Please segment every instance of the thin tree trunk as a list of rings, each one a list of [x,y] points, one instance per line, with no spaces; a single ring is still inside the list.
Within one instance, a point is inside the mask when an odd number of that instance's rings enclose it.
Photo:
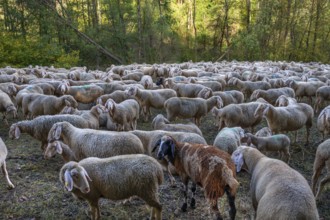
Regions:
[[[142,44],[142,38],[141,21],[141,1],[139,0],[137,0],[137,8],[138,24],[138,35],[139,39],[138,46],[138,61],[140,64],[141,60]]]

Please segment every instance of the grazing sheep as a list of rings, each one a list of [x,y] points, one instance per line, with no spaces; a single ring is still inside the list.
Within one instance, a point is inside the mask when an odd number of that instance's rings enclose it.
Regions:
[[[264,91],[266,90],[255,90],[251,95],[250,100],[253,101],[259,98],[263,98],[268,102],[273,105],[274,105],[277,99],[282,95],[287,95],[285,96],[294,98],[295,94],[293,89],[288,87],[284,87],[284,88],[271,89]]]
[[[97,98],[104,94],[104,90],[99,86],[97,85],[93,85],[73,86],[69,86],[65,84],[64,83],[61,87],[61,90],[63,94],[65,94],[73,96],[77,102],[86,103],[84,104],[95,102]]]
[[[86,200],[89,204],[91,212],[91,216],[93,220],[98,220],[101,216],[98,202],[99,198],[107,198],[113,200],[119,200],[126,199],[132,196],[137,196],[144,200],[149,205],[152,207],[151,215],[151,219],[162,220],[161,216],[162,206],[159,201],[158,194],[159,185],[162,184],[164,178],[162,168],[156,160],[148,156],[139,154],[137,155],[125,155],[102,159],[94,157],[91,157],[83,160],[78,163],[73,161],[65,164],[60,171],[60,182],[65,185],[66,189],[74,194],[76,198]]]
[[[261,152],[266,151],[274,151],[279,152],[280,157],[281,159],[285,157],[285,162],[288,163],[291,156],[290,153],[290,139],[287,135],[281,134],[273,135],[265,137],[258,137],[250,133],[246,133],[243,138],[246,139],[246,142],[250,147],[251,143]]]
[[[46,147],[48,142],[47,137],[49,131],[54,124],[58,122],[64,121],[68,122],[77,127],[84,128],[89,128],[89,123],[85,119],[77,115],[46,115],[37,117],[32,120],[28,120],[22,121],[12,124],[9,130],[9,138],[14,139],[19,139],[21,133],[26,133],[33,137],[41,142],[41,148],[43,151]]]
[[[24,88],[17,92],[16,97],[16,105],[18,110],[21,106],[22,108],[22,101],[24,96],[28,94],[44,94],[44,93],[41,87],[39,87],[36,83],[35,85],[31,85]]]
[[[237,86],[237,87],[244,95],[245,99],[249,98],[252,93],[256,90],[258,89],[263,90],[267,90],[271,88],[271,86],[268,82],[262,81],[255,82],[247,81],[243,81],[237,78],[233,77],[228,81],[228,85],[230,85]]]
[[[55,156],[56,154],[57,153],[61,155],[62,155],[63,159],[65,162],[74,161],[78,161],[75,156],[73,152],[68,145],[65,144],[61,141],[55,141],[48,143],[44,153],[44,157],[45,159],[49,159]]]
[[[329,101],[330,99],[330,86],[322,86],[316,90],[316,100],[314,105],[314,109],[316,113],[319,112],[320,108],[323,106],[324,102],[325,101]]]
[[[305,126],[307,135],[306,136],[306,146],[309,142],[309,137],[310,129],[312,126],[312,121],[314,116],[314,112],[312,107],[304,103],[299,103],[291,105],[284,107],[275,107],[269,104],[260,103],[255,111],[254,116],[257,118],[265,116],[267,121],[268,126],[274,134],[281,132],[295,131]],[[296,142],[297,132],[295,132],[294,144]]]
[[[167,114],[167,119],[170,121],[175,120],[176,117],[187,118],[194,118],[194,123],[198,126],[200,125],[200,121],[201,117],[206,116],[209,111],[214,107],[216,106],[220,109],[223,105],[223,103],[221,98],[217,96],[214,96],[207,99],[197,98],[175,97],[168,99],[164,104]]]
[[[153,150],[157,142],[161,137],[165,135],[169,135],[171,136],[180,142],[184,142],[202,144],[207,144],[205,139],[204,138],[204,137],[194,133],[180,132],[167,131],[161,130],[146,131],[138,130],[131,131],[131,133],[135,135],[140,139],[143,144],[144,149],[144,153],[150,156],[157,158],[157,156],[153,154],[152,153],[152,149]],[[167,161],[163,160],[159,161],[169,174],[169,176],[172,186],[175,182],[175,180],[172,174],[176,173],[175,168],[170,165]]]
[[[29,115],[31,119],[40,115],[53,115],[57,114],[66,106],[71,106],[75,108],[79,106],[76,100],[70,95],[64,95],[60,97],[52,96],[54,95],[35,94],[31,93],[33,94],[27,94],[23,97],[22,102],[22,106],[23,116],[27,119]]]
[[[3,92],[0,89],[0,111],[3,115],[3,119],[8,127],[8,122],[6,116],[9,112],[10,113],[14,116],[12,117],[15,118],[17,117],[17,109],[16,109],[14,104],[10,98],[7,93]]]
[[[241,144],[241,138],[245,137],[244,136],[244,130],[240,127],[233,127],[229,128],[225,127],[227,128],[223,128],[217,135],[214,141],[213,146],[214,146],[230,154],[236,150],[238,146],[242,145]]]
[[[244,96],[242,92],[235,90],[230,90],[228,91],[221,91],[213,92],[213,96],[220,96],[223,101],[223,105],[226,106],[230,104],[236,104],[243,103],[244,99]]]
[[[12,189],[15,188],[15,187],[11,181],[10,181],[7,169],[6,168],[6,160],[5,162],[8,153],[7,148],[5,144],[2,139],[1,137],[0,140],[0,165],[2,172],[5,177],[7,183],[7,187],[8,189]]]
[[[223,196],[226,191],[230,208],[229,214],[231,220],[235,219],[236,212],[235,201],[236,192],[239,185],[236,179],[235,166],[231,159],[229,154],[213,146],[196,144],[182,143],[178,142],[170,136],[165,135],[158,141],[159,149],[157,155],[158,159],[163,159],[167,158],[171,164],[173,164],[181,177],[185,187],[184,195],[185,199],[181,208],[182,212],[187,210],[187,199],[189,178],[193,183],[197,184],[203,188],[205,196],[209,202],[212,212],[216,215],[216,219],[223,219],[218,208],[218,198]],[[190,206],[195,209],[195,197],[196,188],[195,186],[191,188],[193,193]]]
[[[175,97],[177,96],[175,91],[171,89],[148,90],[144,90],[134,87],[129,87],[127,91],[127,94],[136,98],[136,99],[139,103],[145,118],[145,120],[148,120],[148,118],[151,114],[150,108],[152,107],[155,108],[160,109],[164,107],[164,102],[170,98]]]
[[[118,131],[124,131],[135,130],[137,125],[137,121],[139,118],[140,107],[137,101],[133,99],[129,99],[122,102],[118,104],[113,101],[115,100],[109,99],[108,99],[105,105],[108,111],[110,116],[115,123],[117,124],[117,127]]]
[[[238,173],[241,169],[245,169],[250,173],[251,177],[250,190],[252,199],[252,203],[256,213],[255,219],[258,220],[285,219],[299,219],[318,220],[319,218],[317,207],[313,194],[309,185],[305,178],[298,172],[290,167],[282,161],[275,159],[268,158],[255,148],[241,146],[231,155],[236,167]]]
[[[219,130],[223,129],[225,127],[234,127],[239,126],[243,128],[247,128],[251,127],[251,132],[253,132],[255,126],[261,122],[262,120],[262,116],[256,117],[254,117],[254,113],[260,103],[258,102],[249,102],[251,103],[231,104],[220,109],[215,109],[217,108],[212,109],[212,113],[216,118],[216,122],[218,122]]]
[[[321,132],[322,136],[322,142],[325,138],[325,135],[330,134],[330,106],[328,106],[322,110],[317,119],[317,129]]]
[[[312,184],[312,190],[316,198],[317,199],[318,199],[325,185],[326,184],[330,182],[330,139],[327,139],[327,140],[321,143],[317,148],[317,149],[315,157],[313,169]],[[319,178],[321,174],[322,170],[326,165],[327,171],[325,175],[319,183],[318,182]]]
[[[93,156],[102,158],[126,154],[133,154],[144,153],[144,149],[142,143],[139,138],[132,134],[128,132],[122,132],[104,131],[92,129],[84,129],[78,128],[74,126],[67,122],[59,122],[55,123],[49,131],[48,137],[48,141],[52,142],[55,140],[62,140],[62,142],[68,145],[72,151],[74,156],[77,160],[81,160],[88,157],[93,157]]]
[[[153,129],[158,130],[172,131],[189,132],[195,133],[201,136],[203,136],[201,131],[196,125],[191,123],[187,124],[170,124],[170,122],[161,114],[159,114],[153,119],[152,124]]]

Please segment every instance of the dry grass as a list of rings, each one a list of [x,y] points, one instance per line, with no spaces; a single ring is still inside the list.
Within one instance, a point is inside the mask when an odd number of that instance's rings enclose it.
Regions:
[[[7,161],[7,166],[12,181],[17,187],[12,190],[7,190],[3,176],[0,177],[0,219],[88,219],[87,214],[88,206],[86,202],[77,200],[72,197],[70,193],[66,192],[58,179],[58,174],[63,162],[61,158],[57,156],[49,160],[44,160],[39,142],[24,133],[19,140],[10,140],[8,137],[8,127],[3,124],[0,127],[0,134],[7,146],[9,153]],[[204,198],[202,190],[198,187],[197,194],[197,202],[195,211],[189,208],[187,213],[181,213],[177,216],[174,214],[176,209],[181,206],[183,197],[181,183],[178,177],[176,187],[171,187],[165,173],[166,180],[160,190],[160,199],[163,206],[163,219],[210,219],[209,211],[207,202]],[[311,144],[305,148],[303,144],[305,140],[303,129],[299,133],[299,142],[291,148],[291,156],[290,165],[304,175],[306,179],[310,182],[312,174],[312,170],[315,152],[321,138],[314,123],[311,138]],[[100,200],[103,219],[145,219],[149,218],[150,209],[141,199],[136,199],[126,204],[107,200]],[[251,203],[249,193],[249,174],[245,173],[239,173],[238,178],[240,185],[236,201],[237,211],[237,219],[253,219],[254,213]],[[201,128],[208,143],[212,144],[217,132],[213,117],[209,115],[202,120]],[[317,203],[321,219],[330,219],[330,211],[328,208],[330,204],[330,189],[329,185],[324,191],[320,199]],[[220,209],[226,219],[228,219],[228,205],[225,197],[219,200]],[[151,123],[145,123],[139,120],[138,129],[147,130],[151,129]],[[305,152],[305,160],[302,159],[302,148]],[[162,111],[158,111],[153,114],[154,116],[159,113],[165,113]],[[264,122],[257,127],[260,128],[264,125]],[[16,121],[10,120],[10,124]]]

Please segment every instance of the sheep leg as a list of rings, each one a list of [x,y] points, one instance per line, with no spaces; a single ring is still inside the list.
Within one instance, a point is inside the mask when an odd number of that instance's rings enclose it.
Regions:
[[[147,199],[145,198],[146,203],[153,208],[151,210],[151,215],[150,219],[153,220],[161,220],[162,216],[161,214],[162,210],[162,206],[159,201],[157,197],[155,196],[157,195],[153,195],[150,199]]]
[[[188,188],[189,178],[187,177],[183,177],[183,179],[184,189],[183,194],[184,192],[184,202],[181,208],[182,212],[186,212],[187,211],[187,207],[188,193]]]
[[[192,196],[190,204],[190,206],[193,210],[194,208],[195,210],[196,206],[195,198],[194,198],[196,194],[196,188],[197,190],[196,183],[192,183],[191,192],[192,190]]]
[[[220,212],[218,208],[218,204],[217,199],[210,199],[209,201],[211,208],[211,210],[214,214],[215,212],[216,220],[223,220],[223,219]]]
[[[15,187],[11,181],[10,181],[7,169],[6,168],[6,162],[4,161],[1,167],[3,175],[4,175],[8,186],[7,187],[8,189],[12,189],[15,188]]]
[[[326,183],[330,182],[330,174],[329,174],[321,180],[320,185],[318,191],[316,195],[316,199],[318,199],[320,194],[324,187]]]
[[[321,160],[316,154],[316,157],[314,165],[314,169],[312,179],[312,185],[311,187],[314,194],[315,196],[316,194],[316,186],[320,175],[322,170],[325,165],[324,160]]]
[[[174,186],[176,182],[176,181],[171,172],[169,167],[169,163],[166,168],[169,175],[170,180],[171,184],[171,186]]]
[[[233,195],[231,195],[229,187],[227,186],[225,189],[225,190],[227,197],[230,208],[229,214],[231,219],[232,220],[234,220],[236,215],[235,199],[235,196]]]
[[[100,214],[100,210],[98,204],[98,202],[94,203],[96,202],[89,202],[90,209],[91,211],[91,216],[92,214],[91,219],[94,220],[99,220],[101,216]]]

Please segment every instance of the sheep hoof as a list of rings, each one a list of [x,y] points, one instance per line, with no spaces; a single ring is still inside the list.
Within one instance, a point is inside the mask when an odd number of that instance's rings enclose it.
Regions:
[[[186,212],[187,210],[187,203],[184,203],[181,208],[182,213],[183,212]]]
[[[13,184],[9,184],[7,187],[8,190],[14,189],[15,187]]]
[[[191,208],[194,209],[196,208],[196,203],[194,198],[192,198],[190,205]]]

